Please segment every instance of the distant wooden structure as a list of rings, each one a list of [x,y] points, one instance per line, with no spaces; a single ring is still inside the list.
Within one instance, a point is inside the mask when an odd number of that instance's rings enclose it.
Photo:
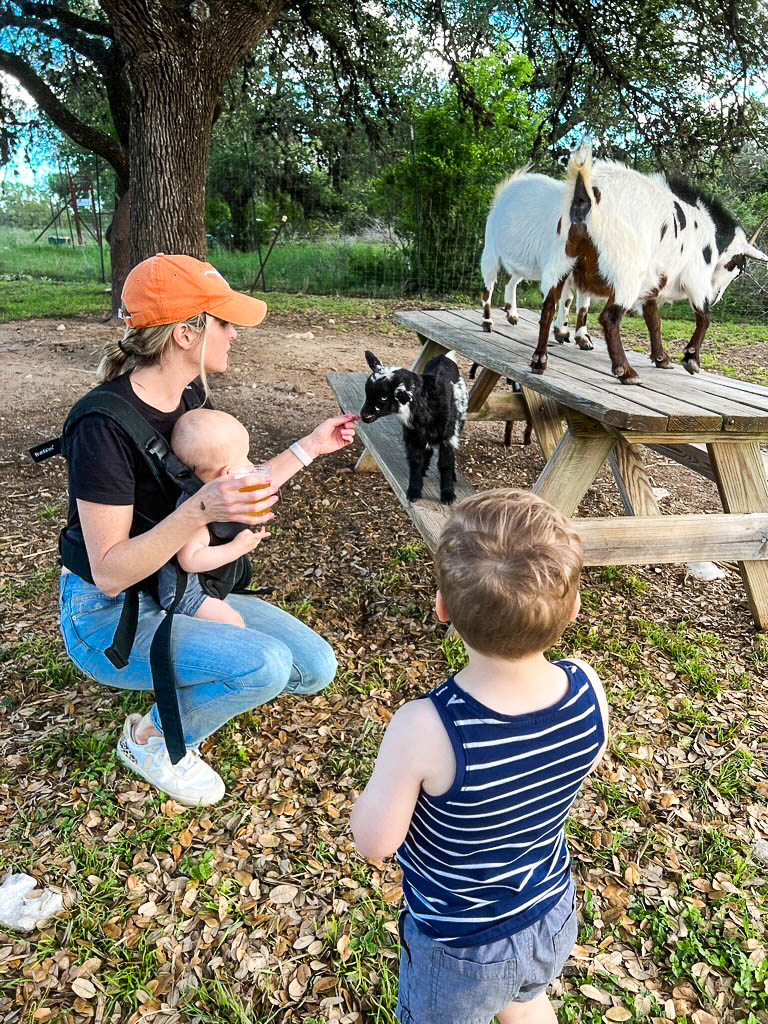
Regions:
[[[609,462],[628,516],[573,519],[583,539],[586,565],[671,563],[707,560],[738,561],[753,616],[759,629],[768,629],[768,483],[759,444],[768,441],[768,387],[704,372],[692,377],[679,366],[666,371],[649,364],[640,370],[641,385],[623,386],[612,374],[605,350],[586,352],[569,345],[550,346],[548,368],[542,376],[529,368],[538,333],[538,316],[523,309],[517,326],[499,325],[490,334],[482,332],[480,311],[467,310],[398,312],[396,319],[415,330],[423,346],[413,368],[420,370],[432,356],[452,349],[483,367],[470,393],[470,419],[530,420],[547,461],[532,489],[571,517],[605,463]],[[357,467],[361,470],[380,468],[429,547],[434,548],[451,509],[439,504],[435,469],[427,475],[423,500],[412,505],[405,497],[408,475],[399,423],[391,417],[359,428],[366,450]],[[724,514],[662,516],[642,459],[644,445],[716,481]],[[360,411],[366,374],[333,373],[328,378],[344,411]],[[521,384],[521,394],[491,395],[497,382],[508,377]],[[474,490],[461,475],[456,485],[459,498]],[[643,354],[637,354],[635,366],[643,367]]]

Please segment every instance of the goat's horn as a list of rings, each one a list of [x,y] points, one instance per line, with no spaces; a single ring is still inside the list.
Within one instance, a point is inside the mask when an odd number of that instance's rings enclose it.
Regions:
[[[748,240],[750,245],[755,245],[757,238],[768,223],[768,215],[763,218],[756,229],[752,235]]]

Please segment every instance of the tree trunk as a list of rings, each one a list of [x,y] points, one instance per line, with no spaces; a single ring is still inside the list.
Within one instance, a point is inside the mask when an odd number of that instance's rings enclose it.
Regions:
[[[133,103],[131,116],[130,153],[132,206],[131,225],[131,250],[134,263],[160,252],[183,253],[203,260],[206,256],[205,203],[207,168],[213,115],[217,97],[211,88],[210,75],[199,55],[192,54],[181,58],[150,59],[132,67]]]
[[[116,197],[116,208],[107,233],[110,250],[112,298],[111,305],[111,317],[116,319],[121,303],[121,296],[123,285],[129,271],[133,265],[131,258],[130,231],[130,193],[127,189],[120,198]]]
[[[138,4],[133,0],[100,0],[126,60],[126,70],[131,86],[130,136],[131,258],[133,264],[158,252],[181,253],[205,259],[207,247],[204,216],[207,166],[212,126],[221,91],[233,69],[273,21],[287,0],[211,0],[207,2],[167,0]]]

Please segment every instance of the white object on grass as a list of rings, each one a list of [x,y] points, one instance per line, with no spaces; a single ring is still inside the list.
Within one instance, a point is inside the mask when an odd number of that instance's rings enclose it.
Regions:
[[[61,911],[63,907],[62,895],[46,888],[38,896],[30,897],[30,893],[38,888],[38,882],[32,877],[23,873],[8,875],[0,886],[0,924],[13,929],[28,932],[44,926],[49,919]]]

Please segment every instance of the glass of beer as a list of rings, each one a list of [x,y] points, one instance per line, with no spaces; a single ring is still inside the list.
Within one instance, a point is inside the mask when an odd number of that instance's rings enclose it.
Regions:
[[[257,466],[242,469],[237,471],[233,474],[235,479],[251,476],[255,476],[260,478],[258,482],[245,487],[239,488],[240,492],[257,492],[252,500],[255,502],[262,500],[267,496],[263,492],[267,490],[271,485],[272,481],[271,472],[271,467],[265,463]],[[260,512],[253,512],[248,515],[259,516]]]

